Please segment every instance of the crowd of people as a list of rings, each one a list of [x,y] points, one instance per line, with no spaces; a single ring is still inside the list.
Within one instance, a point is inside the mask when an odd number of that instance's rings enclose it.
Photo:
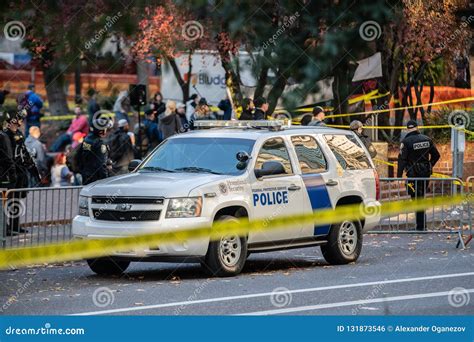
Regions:
[[[164,140],[176,134],[183,133],[194,129],[194,122],[201,120],[230,120],[232,116],[232,105],[229,99],[222,99],[217,106],[220,112],[213,110],[205,98],[193,93],[185,104],[171,100],[165,101],[159,91],[152,97],[140,125],[132,123],[130,99],[127,91],[120,92],[113,106],[113,119],[102,110],[97,99],[99,93],[94,89],[88,89],[87,94],[88,100],[84,107],[82,101],[78,102],[74,108],[74,116],[65,132],[57,136],[48,147],[43,141],[41,126],[42,110],[44,103],[40,95],[35,92],[35,86],[31,84],[25,92],[17,97],[17,111],[8,112],[3,131],[4,135],[14,134],[21,137],[22,143],[35,168],[38,178],[29,177],[20,186],[25,187],[48,186],[55,187],[86,184],[105,177],[127,173],[130,160],[144,157]],[[240,120],[261,120],[266,118],[268,103],[262,96],[253,101],[247,98],[243,100],[244,105]],[[20,184],[6,180],[0,186],[4,188],[18,188]],[[16,160],[14,147],[11,154],[2,152],[2,159]],[[9,89],[3,89],[1,96],[2,104],[9,93]],[[7,138],[3,140],[5,144],[9,143]]]
[[[180,103],[170,100],[165,102],[161,93],[156,93],[153,97],[142,121],[133,125],[129,114],[131,109],[129,97],[126,91],[120,93],[113,107],[114,116],[103,113],[97,100],[97,93],[93,88],[88,91],[87,113],[82,110],[82,103],[78,103],[74,109],[74,115],[67,130],[58,136],[48,148],[41,138],[41,123],[43,100],[35,91],[34,85],[30,85],[27,91],[17,98],[17,110],[5,112],[4,130],[0,130],[0,188],[15,189],[43,186],[61,187],[66,186],[88,184],[106,177],[128,173],[128,165],[134,159],[142,159],[164,140],[174,135],[194,129],[194,122],[201,120],[230,120],[232,116],[232,104],[227,98],[218,103],[219,112],[212,110],[206,99],[194,93],[186,103]],[[249,98],[243,99],[239,120],[267,120],[268,102],[263,96],[253,100]],[[318,106],[313,108],[312,113],[302,118],[301,125],[314,126],[325,126],[325,110]],[[371,154],[376,153],[369,139],[363,132],[363,124],[359,121],[352,121],[351,128],[362,140]],[[18,222],[14,220],[8,224],[8,232],[20,232]],[[4,100],[9,91],[2,94]]]
[[[129,96],[127,91],[120,92],[113,107],[114,120],[108,115],[104,115],[97,100],[98,93],[93,89],[87,90],[88,100],[85,113],[80,102],[74,109],[74,115],[67,130],[56,138],[49,148],[41,141],[41,110],[44,101],[35,92],[34,85],[29,85],[27,91],[17,98],[18,112],[10,112],[3,132],[5,136],[12,135],[21,136],[21,141],[34,164],[38,177],[29,177],[21,186],[51,186],[55,187],[86,184],[113,175],[128,173],[128,166],[131,160],[143,158],[164,140],[174,135],[194,129],[194,122],[201,120],[228,120],[232,118],[232,105],[228,99],[221,100],[217,106],[219,112],[212,110],[206,99],[196,94],[191,95],[186,103],[178,103],[172,100],[164,101],[162,94],[158,91],[152,98],[141,123],[132,125],[130,113],[131,109]],[[253,99],[247,98],[243,99],[239,120],[267,120],[268,102],[263,96]],[[316,126],[325,126],[325,109],[316,105],[311,114],[302,117],[301,125]],[[368,137],[363,134],[363,124],[359,121],[354,121],[350,128],[361,138],[371,153],[375,151]],[[24,138],[21,132],[23,120],[25,132]],[[14,161],[16,152],[12,152],[10,159]],[[15,131],[9,133],[10,127],[17,127]]]

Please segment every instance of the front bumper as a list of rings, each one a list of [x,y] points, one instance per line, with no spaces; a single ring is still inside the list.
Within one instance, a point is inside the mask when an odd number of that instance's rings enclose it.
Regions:
[[[211,219],[203,217],[191,218],[163,219],[156,221],[128,222],[101,221],[85,216],[77,216],[73,219],[72,228],[72,233],[74,238],[79,239],[104,239],[164,232],[177,231],[211,225]],[[186,257],[201,257],[206,255],[209,243],[209,238],[202,238],[185,241],[180,243],[164,244],[155,245],[145,249],[132,249],[124,251],[117,251],[113,256],[124,257],[128,257],[132,259],[138,258],[175,256]]]

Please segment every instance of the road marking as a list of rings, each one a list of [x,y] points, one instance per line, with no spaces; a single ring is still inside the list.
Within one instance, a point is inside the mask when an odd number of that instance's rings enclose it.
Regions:
[[[451,291],[445,291],[443,292],[437,292],[420,294],[406,295],[399,296],[378,298],[363,300],[359,300],[342,302],[323,304],[278,309],[262,311],[253,312],[242,314],[237,314],[242,316],[255,315],[271,315],[291,313],[306,311],[318,310],[332,308],[336,308],[350,306],[389,302],[428,298],[448,296],[453,294]],[[466,289],[464,293],[473,293],[474,289]]]
[[[194,305],[198,304],[236,300],[271,296],[275,294],[272,292],[265,292],[263,293],[259,293],[243,295],[220,297],[198,300],[175,302],[158,304],[136,307],[129,307],[114,309],[78,313],[72,315],[93,315],[112,314],[124,312],[139,311],[172,307]],[[400,279],[387,280],[370,282],[337,285],[330,286],[289,290],[285,293],[291,294],[313,292],[338,289],[369,286],[391,284],[411,282],[428,280],[432,280],[461,277],[474,276],[474,272],[467,272],[465,273],[460,273],[429,276]]]

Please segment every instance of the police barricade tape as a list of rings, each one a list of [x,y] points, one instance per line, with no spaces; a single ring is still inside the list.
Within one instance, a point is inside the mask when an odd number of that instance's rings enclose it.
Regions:
[[[56,115],[54,116],[45,116],[41,117],[40,121],[54,121],[71,120],[75,118],[77,116],[75,115]],[[101,116],[110,118],[115,117],[115,113],[111,112],[104,112],[100,114],[102,115]],[[132,116],[134,115],[134,113],[130,113],[127,115]],[[143,115],[142,111],[141,114],[142,115]]]
[[[431,106],[431,107],[435,107],[447,104],[459,103],[468,102],[474,102],[474,97],[466,97],[464,98],[460,98],[424,104],[410,106],[391,108],[387,108],[376,110],[351,113],[332,114],[326,115],[326,118],[331,118],[352,116],[361,115],[377,115],[383,113],[388,113],[392,111],[399,110],[403,110],[419,108]],[[308,112],[312,112],[313,106],[308,108],[298,108],[294,110],[290,110],[290,112],[299,112],[303,113]],[[279,109],[274,112],[277,113],[282,113],[289,110]]]
[[[388,216],[408,212],[424,210],[441,205],[455,205],[467,201],[474,201],[472,197],[458,195],[450,197],[436,197],[424,199],[399,201],[384,203],[379,206],[370,206],[359,204],[355,204],[329,209],[318,210],[310,214],[261,219],[249,221],[245,219],[235,221],[217,222],[212,225],[174,231],[161,232],[149,234],[104,239],[86,240],[74,240],[64,243],[25,248],[13,248],[0,251],[0,269],[6,269],[44,263],[50,263],[101,257],[113,255],[116,251],[144,248],[154,245],[173,243],[180,243],[184,241],[201,238],[209,238],[213,240],[219,240],[222,236],[231,235],[246,236],[250,232],[258,232],[284,228],[304,224],[313,224],[324,225],[337,223],[347,220],[360,220],[373,215]]]
[[[364,128],[369,129],[393,129],[400,130],[407,129],[406,126],[365,126],[364,124]],[[419,129],[431,129],[448,128],[455,127],[451,125],[446,124],[444,125],[436,125],[418,126]],[[348,129],[351,127],[348,125],[341,125],[327,124],[327,126],[337,128],[343,128]]]
[[[474,102],[474,97],[464,97],[466,98],[461,98],[443,101],[435,102],[427,104],[424,104],[409,106],[393,108],[384,109],[369,111],[359,112],[353,113],[333,114],[325,116],[328,118],[343,117],[357,115],[376,115],[389,112],[396,110],[403,110],[419,108],[430,106],[433,107],[448,104],[467,102]]]
[[[370,101],[379,98],[384,97],[390,94],[390,92],[379,94],[378,90],[374,90],[367,94],[365,94],[352,98],[348,100],[348,104],[352,104],[363,101],[367,103],[370,103]],[[314,106],[315,105],[310,105],[312,106],[309,106],[292,110],[292,112],[296,112],[307,113],[311,112]],[[277,108],[274,113],[283,113],[287,111],[283,108]],[[331,111],[333,110],[333,107],[327,106],[321,106],[324,108]]]
[[[453,128],[457,130],[460,130],[470,135],[474,135],[474,132],[471,131],[464,128],[462,128],[447,124],[443,125],[436,125],[418,126],[419,129],[438,129]],[[369,129],[390,129],[401,130],[406,129],[406,126],[364,126],[364,128]],[[351,127],[348,125],[343,125],[327,124],[328,127],[339,128],[348,129]]]
[[[54,121],[71,120],[73,119],[77,116],[75,115],[69,114],[71,115],[65,115],[45,116],[41,117],[40,121]],[[105,112],[100,115],[111,118],[116,116],[114,112],[109,112],[107,113]],[[221,110],[216,106],[209,106],[212,112],[217,112]],[[126,115],[131,116],[133,116],[137,114],[133,112],[130,112]],[[143,116],[146,112],[140,111],[140,115]]]

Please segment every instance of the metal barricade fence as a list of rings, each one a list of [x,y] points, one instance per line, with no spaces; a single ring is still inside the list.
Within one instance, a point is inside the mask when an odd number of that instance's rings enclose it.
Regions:
[[[25,247],[57,242],[71,239],[72,235],[71,228],[71,223],[78,210],[78,206],[79,194],[82,188],[81,186],[72,186],[70,187],[30,188],[28,189],[14,189],[2,192],[2,210],[0,219],[2,235],[2,244],[3,248]]]
[[[388,233],[395,234],[414,233],[421,234],[425,233],[454,234],[458,235],[460,244],[464,247],[464,243],[462,237],[464,226],[463,222],[469,221],[469,212],[464,204],[463,205],[449,206],[442,205],[425,211],[425,230],[417,230],[416,223],[416,213],[405,213],[382,218],[379,224],[375,229],[370,231],[370,233]],[[464,193],[464,186],[462,180],[455,178],[380,178],[381,194],[381,202],[387,202],[413,198],[423,198],[458,195]]]
[[[2,210],[0,217],[1,240],[3,248],[25,247],[69,240],[72,236],[71,223],[78,210],[78,203],[81,186],[69,187],[17,189],[11,190],[2,189]],[[426,228],[423,232],[416,230],[416,213],[407,213],[381,218],[380,224],[369,233],[389,233],[393,234],[414,233],[435,233],[458,234],[460,244],[464,247],[463,233],[472,237],[472,219],[471,206],[469,202],[463,205],[453,206],[440,206],[426,210]],[[410,195],[405,184],[412,183],[412,191],[423,190],[424,196],[418,197],[447,196],[466,193],[474,195],[474,177],[468,177],[465,189],[464,184],[459,178],[380,178],[381,194],[381,202],[394,201],[409,199]]]
[[[467,203],[467,209],[468,213],[467,217],[468,221],[467,223],[469,231],[467,234],[467,238],[464,243],[467,245],[472,239],[473,235],[473,217],[472,210],[474,209],[472,204],[470,200]],[[471,198],[471,200],[474,195],[474,176],[471,176],[466,179],[465,188],[465,193]]]

